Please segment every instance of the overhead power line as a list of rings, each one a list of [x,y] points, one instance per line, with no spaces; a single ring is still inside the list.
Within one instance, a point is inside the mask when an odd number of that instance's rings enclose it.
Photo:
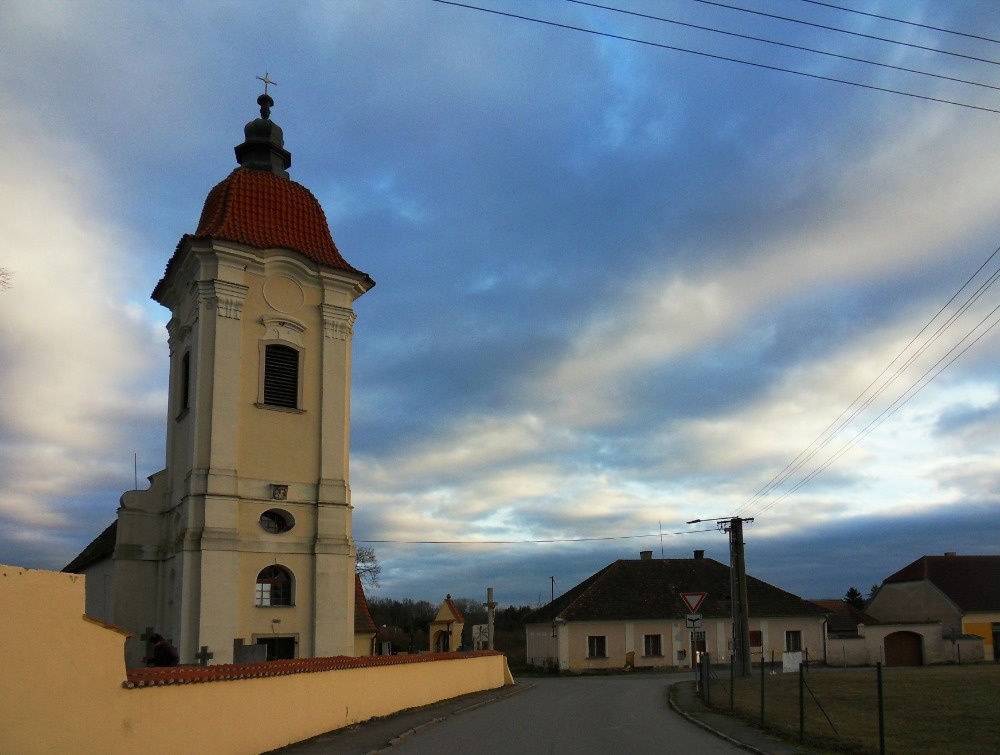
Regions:
[[[355,539],[357,543],[376,544],[438,545],[500,545],[564,543],[606,541],[649,538],[665,535],[686,535],[704,532],[714,532],[714,529],[689,530],[643,534],[612,536],[540,539],[504,540],[437,540]]]
[[[889,43],[920,50],[995,65],[1000,65],[1000,61],[970,55],[878,36],[780,15],[749,9],[720,2],[716,0],[692,0],[700,3],[758,16],[806,26],[876,41]]]
[[[594,8],[693,29],[810,53],[823,56],[909,73],[1000,91],[1000,87],[988,84],[926,71],[818,49],[809,47],[721,29],[633,11],[583,0],[565,0],[565,2]]]
[[[960,306],[903,361],[903,358],[918,341],[1000,253],[999,246],[941,308],[934,315],[866,388],[794,459],[740,507],[739,512],[749,511],[751,506],[767,497],[796,474],[880,397],[947,331],[1000,279],[1000,269],[994,270],[978,288],[966,297]],[[834,463],[913,398],[999,323],[1000,318],[994,319],[1000,309],[999,304],[963,335],[953,346],[873,419],[863,427],[837,451],[809,472],[789,489],[767,504],[754,511],[758,516],[801,488]],[[902,364],[891,370],[902,359]],[[891,371],[889,378],[881,381]]]
[[[943,357],[921,376],[907,391],[867,425],[847,444],[819,467],[789,490],[759,510],[759,514],[768,511],[785,498],[794,493],[828,468],[913,398],[961,356],[1000,323],[1000,318],[995,319],[967,345],[948,359],[958,346],[967,339],[1000,311],[999,304],[971,331]]]
[[[999,247],[970,278],[903,348],[872,382],[794,459],[742,506],[742,510],[779,487],[809,462],[893,385],[914,362],[922,355],[990,288],[1000,279],[1000,270],[996,271],[948,318],[879,385],[882,380],[919,339],[1000,251]]]
[[[948,34],[999,44],[1000,40],[978,35],[898,18],[841,6],[817,0],[799,0],[802,2],[833,9],[845,12],[892,22]]]
[[[900,90],[792,69],[683,47],[656,42],[538,18],[450,0],[430,0],[436,3],[548,26],[661,49],[690,54],[717,60],[745,65],[761,69],[792,74],[812,79],[847,85],[869,90],[899,95],[921,100],[985,112],[1000,114],[1000,110],[994,108]]]

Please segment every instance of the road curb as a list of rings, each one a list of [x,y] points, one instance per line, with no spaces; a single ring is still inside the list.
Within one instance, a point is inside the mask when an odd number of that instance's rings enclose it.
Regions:
[[[690,722],[702,728],[716,736],[740,748],[759,755],[770,755],[767,751],[761,750],[745,742],[741,741],[726,734],[700,718],[687,712],[678,705],[669,689],[667,695],[669,707]]]
[[[378,755],[387,751],[398,744],[423,731],[461,713],[465,713],[503,700],[533,688],[534,684],[517,683],[509,689],[501,688],[498,694],[493,695],[486,699],[477,701],[466,706],[455,710],[407,730],[389,740],[386,746],[377,750],[370,751],[367,755]]]

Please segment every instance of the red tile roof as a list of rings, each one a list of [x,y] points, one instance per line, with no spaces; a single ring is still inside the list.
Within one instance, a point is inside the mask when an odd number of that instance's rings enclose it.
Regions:
[[[455,622],[464,624],[464,617],[449,593],[445,600],[444,604],[449,610],[453,616]]]
[[[378,629],[371,615],[360,577],[356,573],[355,578],[355,599],[354,622],[354,630],[356,634],[372,634],[377,633]]]
[[[934,585],[964,612],[987,612],[1000,611],[1000,556],[973,556],[946,555],[942,556],[923,556],[887,578],[883,584],[919,581],[926,580]]]
[[[333,241],[325,215],[318,201],[308,189],[293,181],[267,172],[240,167],[209,191],[197,229],[193,236],[197,238],[213,238],[237,242],[258,248],[285,248],[298,251],[318,263],[339,269],[354,270],[342,257]]]
[[[301,184],[266,171],[239,167],[209,192],[195,233],[185,235],[178,246],[178,252],[187,239],[214,239],[234,242],[260,249],[280,248],[294,250],[320,265],[359,274],[370,288],[375,283],[369,276],[350,265],[342,256],[334,243],[324,211],[315,196]],[[153,297],[156,301],[178,256],[175,252],[163,277],[154,289]]]
[[[832,636],[858,636],[858,624],[870,625],[879,624],[878,620],[852,605],[841,599],[836,600],[817,600],[811,601],[826,611],[828,632]]]
[[[481,650],[469,652],[427,653],[416,655],[407,655],[360,657],[341,656],[270,661],[245,664],[226,664],[203,666],[186,666],[126,669],[126,680],[123,684],[127,689],[166,685],[246,679],[335,670],[389,666],[438,661],[450,661],[503,654],[498,651]]]

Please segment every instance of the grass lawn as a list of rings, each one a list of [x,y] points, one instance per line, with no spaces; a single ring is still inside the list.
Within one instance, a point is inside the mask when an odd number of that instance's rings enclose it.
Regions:
[[[886,753],[1000,753],[1000,664],[882,668]],[[873,669],[815,669],[805,674],[805,744],[830,751],[866,753],[879,751],[877,670]],[[799,674],[780,674],[764,676],[764,726],[797,742],[799,737]],[[735,679],[735,714],[759,725],[761,717],[761,676],[756,668],[752,677]],[[711,679],[712,704],[724,711],[730,711],[730,677],[722,670]]]

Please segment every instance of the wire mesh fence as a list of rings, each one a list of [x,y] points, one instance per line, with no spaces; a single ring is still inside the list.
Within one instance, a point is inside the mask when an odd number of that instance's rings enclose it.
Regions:
[[[1000,668],[992,664],[957,666],[832,669],[820,666],[802,667],[796,672],[782,673],[780,667],[756,663],[750,676],[738,677],[726,666],[713,666],[703,687],[707,687],[713,706],[794,741],[835,752],[996,753],[1000,737],[1000,717],[996,717],[996,702],[1000,684]]]

